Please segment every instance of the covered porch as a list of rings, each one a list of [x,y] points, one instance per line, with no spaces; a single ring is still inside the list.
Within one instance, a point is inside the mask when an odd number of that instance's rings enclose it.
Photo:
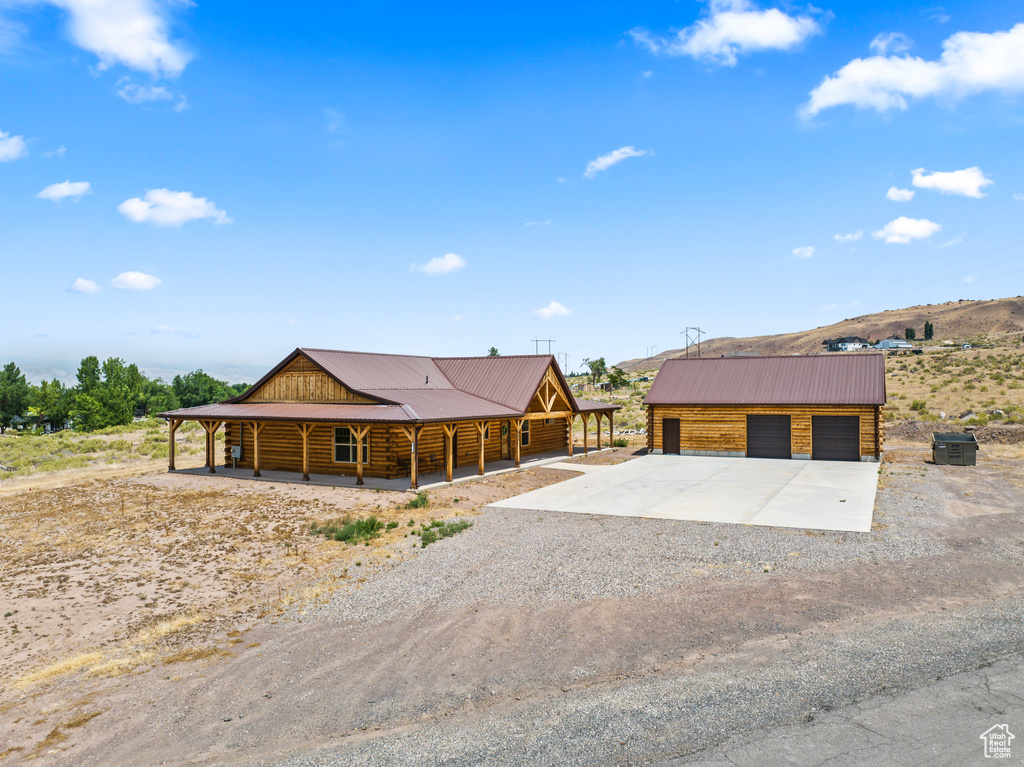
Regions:
[[[254,477],[251,470],[227,466],[217,467],[215,476],[250,481],[258,481],[282,484],[306,484],[318,486],[346,488],[362,488],[374,490],[401,491],[430,490],[486,477],[496,476],[526,469],[543,467],[552,464],[562,464],[570,458],[566,451],[552,451],[522,458],[518,466],[511,460],[500,460],[487,463],[484,474],[479,474],[476,467],[465,466],[454,469],[450,481],[445,471],[420,475],[420,482],[416,488],[412,488],[408,477],[386,478],[366,477],[362,485],[357,484],[356,477],[330,474],[310,473],[308,480],[296,472],[264,470],[259,477]],[[175,470],[179,474],[209,475],[208,467]],[[585,455],[583,447],[577,446],[571,458]],[[595,448],[588,452],[599,452],[610,448]]]
[[[581,412],[529,412],[516,417],[500,419],[465,419],[413,423],[388,420],[334,421],[316,417],[232,417],[231,405],[214,405],[166,414],[169,430],[168,471],[175,471],[175,434],[185,421],[196,421],[206,433],[205,467],[188,471],[278,481],[300,481],[339,486],[367,486],[385,489],[413,489],[516,469],[545,460],[560,460],[589,452],[588,425],[593,418],[598,425],[594,448],[601,449],[601,421],[607,418],[609,434],[614,434],[613,416],[615,406],[602,406],[588,402]],[[351,443],[350,462],[325,462],[323,458],[325,442],[335,429],[343,429]],[[550,434],[560,422],[565,435],[561,451],[543,450],[544,442],[531,446],[530,433],[545,430]],[[235,444],[225,438],[225,461],[218,466],[216,440],[217,431],[229,426]],[[285,466],[264,460],[261,454],[269,448],[278,456],[287,451],[289,460]],[[501,453],[487,453],[492,427],[500,431]],[[583,445],[574,449],[572,438],[575,419],[583,421]],[[457,443],[467,448],[467,438],[472,441],[475,464],[463,463],[470,451],[455,453]],[[424,433],[430,436],[430,452],[424,453]],[[245,445],[244,466],[233,466],[242,456]],[[311,452],[317,452],[317,462],[311,464]]]

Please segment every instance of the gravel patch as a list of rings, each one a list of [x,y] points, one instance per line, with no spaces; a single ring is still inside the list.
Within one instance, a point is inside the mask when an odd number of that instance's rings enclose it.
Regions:
[[[825,572],[846,568],[852,564],[895,561],[949,551],[949,542],[935,534],[950,522],[941,512],[943,488],[940,483],[919,480],[940,468],[924,465],[885,465],[875,507],[875,530],[868,533],[838,533],[768,527],[487,508],[467,531],[425,549],[414,558],[375,577],[358,590],[347,591],[328,604],[305,611],[304,616],[366,624],[391,620],[412,608],[431,603],[457,609],[485,601],[529,605],[609,598],[624,599],[702,584],[705,580],[748,582],[771,573]]]

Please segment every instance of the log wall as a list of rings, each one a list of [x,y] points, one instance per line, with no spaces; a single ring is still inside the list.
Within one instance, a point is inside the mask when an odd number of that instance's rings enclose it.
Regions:
[[[862,456],[874,456],[880,451],[882,443],[880,419],[876,418],[877,406],[842,406],[820,405],[794,406],[716,406],[648,405],[648,447],[653,450],[662,450],[662,418],[678,418],[680,422],[680,450],[700,451],[746,452],[746,415],[791,415],[792,454],[812,454],[811,435],[811,417],[815,415],[860,416],[860,451]]]

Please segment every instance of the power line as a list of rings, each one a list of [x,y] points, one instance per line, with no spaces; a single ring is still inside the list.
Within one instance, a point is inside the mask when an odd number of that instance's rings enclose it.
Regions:
[[[697,327],[688,327],[680,334],[685,334],[686,338],[686,356],[689,357],[689,349],[692,344],[696,343],[698,352],[697,356],[699,359],[701,355],[700,338],[703,332],[701,328]]]
[[[535,343],[535,354],[539,354],[539,343],[544,342],[548,343],[548,354],[551,355],[551,345],[556,339],[535,339],[537,338],[531,340]]]

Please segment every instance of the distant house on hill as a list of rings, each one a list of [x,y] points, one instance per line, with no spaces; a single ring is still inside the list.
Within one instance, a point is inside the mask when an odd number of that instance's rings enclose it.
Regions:
[[[879,349],[912,349],[912,343],[905,339],[894,335],[888,338],[882,340],[877,343],[874,348]]]
[[[828,352],[840,352],[853,351],[868,348],[870,345],[868,340],[860,337],[843,337],[834,339],[828,339],[822,342]]]

